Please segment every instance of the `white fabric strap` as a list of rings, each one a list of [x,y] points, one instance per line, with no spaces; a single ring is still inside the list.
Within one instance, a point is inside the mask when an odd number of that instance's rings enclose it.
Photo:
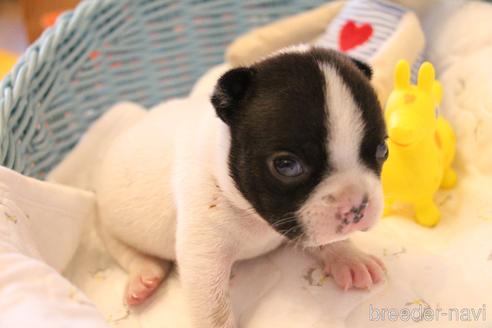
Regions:
[[[370,62],[371,59],[395,31],[402,18],[409,10],[392,2],[383,0],[349,0],[341,12],[337,15],[317,42],[317,45],[334,49],[340,50],[353,57],[364,62]],[[421,63],[423,59],[422,53],[412,67],[412,77],[416,76]]]

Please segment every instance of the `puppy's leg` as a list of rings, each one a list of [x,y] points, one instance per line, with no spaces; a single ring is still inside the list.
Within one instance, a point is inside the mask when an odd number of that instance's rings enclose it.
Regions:
[[[171,261],[162,260],[151,256],[145,255],[133,248],[125,244],[109,234],[104,228],[100,228],[99,231],[105,245],[111,256],[118,262],[120,266],[128,272],[129,278],[125,294],[125,302],[129,305],[137,305],[143,303],[157,288],[161,283],[169,271],[171,265]]]
[[[337,284],[346,290],[353,287],[363,289],[369,289],[372,285],[384,280],[385,270],[383,262],[376,257],[365,253],[356,248],[349,240],[344,240],[320,247],[311,249],[311,253],[317,258],[323,262],[325,273],[330,274],[334,279]]]
[[[234,259],[234,248],[230,243],[230,236],[220,236],[214,229],[200,230],[188,227],[184,229],[178,229],[176,248],[177,262],[182,287],[187,299],[193,328],[234,328],[235,324],[232,312],[229,291],[229,284],[231,269]]]

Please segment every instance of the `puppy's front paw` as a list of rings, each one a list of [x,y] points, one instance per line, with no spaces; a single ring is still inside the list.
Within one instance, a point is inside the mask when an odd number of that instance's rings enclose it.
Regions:
[[[333,247],[333,249],[325,253],[324,260],[324,266],[325,273],[331,275],[337,284],[345,290],[352,288],[364,289],[368,289],[379,282],[384,280],[386,269],[382,261],[376,257],[365,253],[354,247]]]

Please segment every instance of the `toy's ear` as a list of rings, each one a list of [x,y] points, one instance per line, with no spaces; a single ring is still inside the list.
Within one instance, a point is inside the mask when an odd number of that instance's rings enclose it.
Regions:
[[[230,124],[235,114],[237,105],[239,104],[246,94],[252,82],[255,72],[254,68],[246,68],[242,67],[233,69],[232,69],[225,73],[218,81],[212,96],[211,101],[219,118],[227,124]]]
[[[418,87],[423,91],[430,93],[432,92],[433,85],[435,80],[435,73],[434,68],[431,63],[427,62],[424,62],[421,66],[419,70],[418,77]]]
[[[394,81],[396,90],[397,89],[405,89],[409,87],[410,85],[410,67],[409,63],[405,60],[401,60],[397,63],[395,71],[395,81]]]
[[[352,57],[350,57],[351,59],[358,68],[358,69],[362,71],[366,77],[370,80],[372,78],[373,72],[371,67],[367,64]]]

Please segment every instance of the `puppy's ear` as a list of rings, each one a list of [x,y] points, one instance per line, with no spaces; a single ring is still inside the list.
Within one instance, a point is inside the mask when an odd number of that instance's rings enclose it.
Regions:
[[[239,104],[246,94],[251,85],[255,72],[254,68],[246,68],[242,67],[229,70],[219,79],[212,96],[211,101],[216,110],[218,117],[227,124],[230,124],[237,110],[237,105]]]
[[[366,77],[370,80],[372,78],[373,72],[371,67],[367,64],[363,62],[351,57],[351,59],[358,69],[363,72]]]

